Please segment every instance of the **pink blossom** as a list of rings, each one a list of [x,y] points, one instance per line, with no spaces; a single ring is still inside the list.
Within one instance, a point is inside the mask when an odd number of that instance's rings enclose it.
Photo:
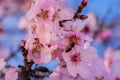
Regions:
[[[54,0],[56,5],[55,6],[55,10],[58,10],[59,8],[63,8],[64,3],[68,0]]]
[[[120,50],[114,50],[110,47],[108,47],[105,52],[104,55],[105,53],[105,60],[104,61],[107,69],[109,72],[109,69],[112,63],[114,63],[116,61],[120,60]]]
[[[62,45],[65,46],[66,46],[66,48],[70,46],[71,44],[78,45],[83,45],[84,41],[82,34],[79,33],[69,32],[65,34],[67,35],[66,36],[62,41]]]
[[[82,31],[84,29],[86,22],[86,20],[84,21],[78,19],[74,21],[69,21],[64,23],[63,26],[65,30],[73,31],[78,32]],[[69,19],[68,18],[68,20],[69,20]]]
[[[61,44],[64,49],[68,47],[72,44],[80,46],[84,45],[84,43],[85,41],[92,42],[92,38],[79,32],[75,32],[69,31],[67,32],[65,32],[64,37],[66,37],[62,40]]]
[[[24,45],[26,50],[28,51],[27,58],[28,61],[32,61],[31,60],[35,62],[35,64],[47,63],[52,59],[57,59],[60,61],[59,70],[53,70],[53,72],[50,76],[51,80],[106,80],[108,77],[108,80],[120,80],[120,75],[119,68],[118,71],[114,71],[116,70],[114,69],[119,67],[120,63],[115,62],[120,60],[119,54],[118,54],[120,51],[112,51],[110,48],[107,53],[108,54],[105,58],[105,63],[107,67],[107,71],[102,59],[98,58],[98,54],[95,48],[91,46],[91,44],[90,43],[94,40],[89,36],[93,36],[97,29],[95,16],[93,13],[88,15],[89,17],[88,19],[83,21],[78,19],[73,19],[74,15],[74,12],[72,8],[64,8],[63,5],[66,0],[35,0],[30,9],[25,17],[21,19],[20,27],[23,28],[26,26],[28,32],[27,39],[25,45]],[[15,68],[11,68],[6,74],[5,79],[10,80],[15,80],[16,80],[18,74],[15,70]],[[106,40],[107,39],[111,37],[111,33],[109,29],[103,29],[98,35],[98,39]],[[84,7],[86,5],[83,5],[85,2],[86,4],[88,0],[83,0],[82,4],[80,7]],[[112,65],[110,72],[106,79],[106,75],[109,70],[108,70],[111,65]],[[15,75],[14,79],[12,79],[13,75]],[[60,21],[62,21],[65,23],[60,23]],[[65,21],[67,20],[69,21],[65,22],[64,22]],[[11,77],[10,74],[13,74]],[[45,78],[48,79],[50,79],[49,78]]]
[[[18,8],[18,7],[19,6],[15,5],[15,1],[11,0],[5,0],[1,2],[0,5],[0,15],[4,16],[12,14],[16,12]]]
[[[83,47],[77,46],[76,46],[72,49],[73,50],[67,53],[66,52],[62,53],[63,57],[63,58],[65,61],[67,65],[67,69],[70,75],[72,75],[74,77],[78,76],[76,75],[78,74],[84,79],[88,79],[88,76],[89,78],[91,74],[89,69],[88,66],[89,65],[93,63],[98,57],[96,50],[92,47],[86,48],[88,49],[83,49]]]
[[[27,58],[29,61],[32,60],[37,64],[44,63],[46,63],[50,61],[52,56],[51,53],[50,49],[47,47],[41,47],[40,50],[33,52],[35,53],[30,53],[33,51],[30,51]]]
[[[106,48],[106,49],[104,53],[104,63],[106,67],[107,71],[109,71],[110,65],[111,65],[113,61],[112,57],[114,52],[112,48],[110,47]]]
[[[5,67],[6,63],[3,58],[0,58],[0,70],[1,70]]]
[[[60,9],[60,11],[58,13],[59,16],[61,20],[67,19],[66,20],[72,19],[72,18],[74,15],[73,9],[71,8],[64,8]]]
[[[108,29],[104,29],[98,34],[98,38],[101,40],[107,40],[111,38],[111,31]]]
[[[10,68],[9,69],[5,75],[5,80],[17,80],[18,76],[18,73],[16,72],[16,68],[12,67]]]
[[[50,77],[51,80],[73,80],[75,79],[71,76],[67,74],[57,73],[53,73]]]
[[[58,47],[56,47],[53,51],[52,49],[51,56],[52,54],[52,59],[55,59],[59,57],[60,58],[62,58],[62,54],[60,54],[64,51],[62,50]]]
[[[106,80],[120,80],[120,61],[115,61],[111,66],[109,76],[108,74],[108,79]]]
[[[106,74],[107,74],[105,66],[102,59],[98,59],[91,65],[90,69],[91,67],[91,73],[93,74],[91,77],[92,80],[104,80],[106,79]],[[93,75],[93,79],[92,78]]]
[[[46,18],[50,20],[52,20],[52,17],[54,13],[55,12],[53,8],[54,8],[54,1],[44,0],[35,0],[35,2],[32,6],[30,10],[27,14],[28,19],[33,19],[37,17],[41,17],[39,18],[44,19]],[[45,13],[44,14],[44,12],[45,12]]]
[[[33,38],[30,42],[26,42],[26,49],[28,49],[28,54],[27,58],[29,61],[33,60],[34,62],[38,64],[41,63],[46,63],[51,60],[51,48],[53,47],[49,48],[48,46],[43,46],[40,42],[38,38]]]
[[[51,28],[52,28],[51,23],[47,22],[47,25],[46,23],[42,21],[44,23],[38,23],[40,22],[36,21],[37,26],[36,29],[36,33],[37,33],[40,40],[43,45],[50,44],[51,39],[55,36],[54,35]]]
[[[19,21],[18,27],[19,29],[23,29],[27,27],[27,19],[24,17],[22,17]]]
[[[0,46],[0,58],[5,60],[8,56],[9,58],[10,53],[9,55],[10,51],[9,48],[7,48]]]
[[[76,76],[75,78],[68,74],[67,70],[66,69],[66,68],[61,66],[61,67],[56,68],[52,74],[50,75],[50,79],[53,80],[76,80],[74,79],[80,80],[84,80],[79,76],[77,74],[77,78]]]
[[[86,19],[87,25],[89,25],[92,31],[93,31],[97,30],[97,26],[96,15],[92,12],[91,11],[88,15],[88,18]]]
[[[86,24],[82,31],[84,31],[82,32],[88,35],[93,37],[94,36],[94,32],[98,29],[96,19],[96,17],[94,13],[90,13],[89,12],[88,17],[86,20]]]
[[[75,20],[72,24],[72,30],[74,31],[78,31],[79,32],[83,30],[86,24],[86,19],[85,21],[79,20]]]

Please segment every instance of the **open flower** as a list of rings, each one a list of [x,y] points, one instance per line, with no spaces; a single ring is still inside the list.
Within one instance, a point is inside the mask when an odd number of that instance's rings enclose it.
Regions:
[[[62,53],[63,57],[63,58],[65,61],[67,65],[67,69],[70,75],[72,75],[74,77],[78,76],[76,75],[78,74],[84,79],[88,79],[89,76],[90,78],[91,72],[90,74],[90,69],[87,67],[90,65],[95,61],[98,57],[96,50],[92,47],[91,46],[85,49],[84,48],[79,46],[76,46],[72,49],[73,50],[67,53],[66,52]]]
[[[28,53],[27,57],[28,61],[34,60],[33,61],[37,64],[42,63],[46,63],[50,61],[51,59],[51,49],[47,46],[43,46],[40,42],[38,38],[33,38],[33,41],[29,43],[27,41],[27,46],[26,47],[28,51]],[[29,44],[29,45],[28,46],[28,44]]]
[[[65,67],[59,67],[61,66],[57,67],[58,68],[54,69],[54,72],[50,75],[50,79],[53,80],[83,80],[78,74],[77,77],[74,77],[69,74],[68,73]]]
[[[48,20],[52,19],[52,17],[54,13],[54,8],[53,10],[54,6],[54,1],[44,0],[35,0],[34,4],[32,4],[32,6],[30,10],[29,10],[27,14],[27,18],[31,20],[32,19],[38,18],[41,19],[50,19]]]
[[[83,34],[79,32],[67,31],[69,32],[65,32],[65,34],[63,34],[65,38],[61,41],[61,44],[64,49],[66,48],[73,47],[76,45],[79,46],[83,46],[85,41],[90,42],[92,42],[92,38]]]
[[[33,53],[32,54],[30,50],[30,52],[27,57],[27,58],[29,61],[33,60],[36,64],[45,63],[46,63],[50,61],[52,56],[51,57],[51,53],[50,48],[46,47],[42,47],[37,51],[36,51]]]

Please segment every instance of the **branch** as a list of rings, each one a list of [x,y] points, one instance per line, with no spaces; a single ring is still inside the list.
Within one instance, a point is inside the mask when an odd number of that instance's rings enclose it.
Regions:
[[[71,20],[79,19],[83,20],[89,17],[85,15],[82,15],[81,13],[82,11],[87,4],[88,2],[88,0],[83,0],[79,6],[77,10],[72,19],[67,20],[63,20],[59,21],[59,25],[60,27],[64,27],[63,24],[64,23],[68,21],[73,21]]]

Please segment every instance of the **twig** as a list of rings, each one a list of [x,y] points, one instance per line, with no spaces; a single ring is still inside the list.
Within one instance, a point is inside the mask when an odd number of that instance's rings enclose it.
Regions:
[[[59,21],[59,25],[60,27],[64,27],[63,24],[64,23],[68,21],[73,21],[71,20],[79,19],[83,20],[87,18],[89,18],[85,15],[80,14],[85,6],[87,5],[88,1],[89,0],[83,0],[79,6],[77,10],[72,19],[67,20],[63,20]]]

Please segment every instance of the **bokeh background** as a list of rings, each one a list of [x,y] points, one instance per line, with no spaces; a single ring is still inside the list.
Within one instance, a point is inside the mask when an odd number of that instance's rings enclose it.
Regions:
[[[21,39],[24,39],[26,33],[27,33],[25,29],[21,29],[18,27],[21,17],[24,16],[27,11],[30,7],[30,4],[32,0],[0,0],[0,56],[4,56],[8,62],[7,65],[8,66],[12,65],[13,66],[18,66],[19,64],[23,64],[23,58],[19,49],[19,46]],[[120,0],[89,0],[88,3],[87,7],[85,7],[82,13],[83,14],[87,15],[91,14],[94,15],[91,20],[91,24],[90,24],[86,26],[90,26],[94,25],[94,29],[95,28],[99,29],[97,31],[102,34],[107,34],[106,32],[108,31],[108,35],[104,37],[100,38],[102,36],[98,36],[100,35],[94,37],[94,41],[92,44],[97,50],[99,54],[103,59],[104,57],[104,53],[107,48],[110,47],[115,50],[118,49],[120,49]],[[73,10],[77,10],[78,5],[80,4],[82,0],[68,0],[65,4],[65,6],[70,7],[75,9]],[[107,29],[107,31],[101,32],[105,29]]]

